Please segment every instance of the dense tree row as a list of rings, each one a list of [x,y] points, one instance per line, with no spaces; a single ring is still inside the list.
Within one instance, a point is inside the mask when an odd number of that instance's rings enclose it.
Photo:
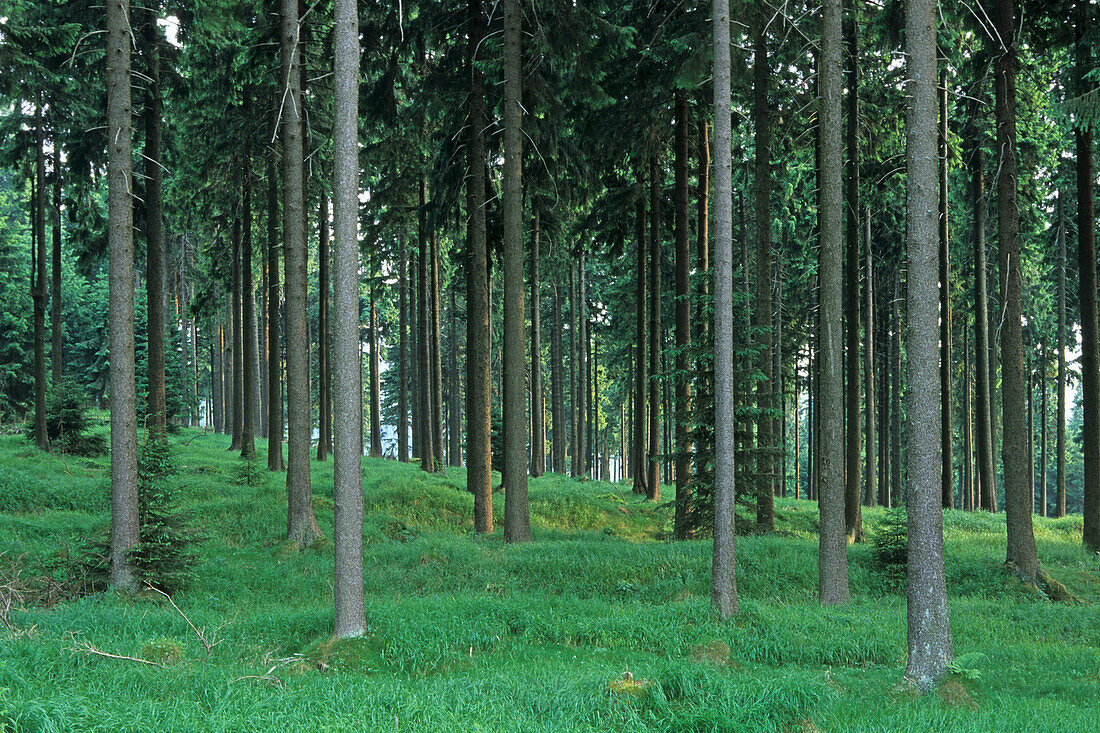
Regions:
[[[1028,583],[1044,584],[1030,516],[1083,512],[1085,546],[1100,550],[1100,394],[1092,134],[1096,122],[1097,34],[1087,1],[1039,2],[1023,20],[1011,0],[997,0],[979,13],[929,2],[748,5],[704,4],[582,2],[283,3],[107,4],[104,17],[76,2],[15,2],[0,20],[5,168],[0,179],[0,319],[12,334],[2,366],[3,411],[34,416],[39,449],[51,449],[44,425],[47,388],[71,376],[111,404],[113,583],[132,586],[124,550],[135,540],[136,430],[199,424],[230,435],[229,447],[254,460],[256,437],[268,438],[268,469],[286,472],[289,542],[304,548],[322,537],[312,510],[309,462],[335,456],[337,634],[362,632],[360,455],[418,461],[427,472],[464,465],[478,532],[493,532],[494,469],[505,493],[504,539],[530,540],[526,477],[548,471],[631,484],[635,492],[669,504],[671,538],[714,537],[714,602],[724,616],[735,612],[734,531],[775,531],[775,495],[817,500],[820,510],[820,600],[847,603],[847,543],[863,541],[861,505],[909,506],[911,626],[910,675],[931,681],[951,658],[944,587],[941,508],[1007,512],[1009,567]]]

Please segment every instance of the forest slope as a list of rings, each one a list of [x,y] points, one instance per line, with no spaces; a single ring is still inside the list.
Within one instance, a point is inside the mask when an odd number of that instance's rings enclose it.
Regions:
[[[806,501],[777,500],[777,534],[738,540],[738,580],[742,612],[730,625],[714,622],[708,603],[710,542],[666,542],[671,513],[616,485],[551,476],[530,480],[534,543],[505,547],[500,534],[476,537],[462,469],[431,477],[412,465],[364,458],[367,639],[332,644],[332,542],[297,555],[282,543],[287,511],[281,477],[263,473],[256,488],[238,483],[240,460],[224,450],[227,437],[186,431],[172,438],[183,502],[206,534],[196,581],[173,599],[194,625],[218,642],[209,650],[167,600],[151,592],[132,598],[104,592],[42,606],[15,606],[0,633],[0,731],[76,730],[494,730],[1059,731],[1095,731],[1100,717],[1100,572],[1080,547],[1081,517],[1036,520],[1040,559],[1082,602],[1056,604],[1028,592],[1002,571],[1004,516],[950,511],[945,516],[948,582],[958,667],[936,695],[915,699],[900,682],[905,656],[905,600],[877,567],[868,545],[850,547],[852,604],[826,609],[816,604],[816,506]],[[0,570],[8,580],[17,572],[29,602],[40,573],[65,582],[85,539],[107,530],[109,485],[107,462],[39,454],[19,436],[0,437]],[[313,463],[315,511],[326,536],[332,538],[331,463]],[[882,509],[867,509],[864,516],[871,536],[886,518]],[[152,661],[160,666],[90,654],[87,648]],[[640,687],[619,681],[628,669]]]

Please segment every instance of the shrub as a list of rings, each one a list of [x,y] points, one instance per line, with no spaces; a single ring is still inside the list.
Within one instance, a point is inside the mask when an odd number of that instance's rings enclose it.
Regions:
[[[47,434],[52,448],[63,453],[87,457],[103,456],[107,451],[106,437],[101,433],[91,433],[93,425],[89,412],[89,398],[79,385],[69,380],[64,380],[60,386],[51,386],[47,392],[46,415]],[[35,420],[32,415],[24,431],[28,439],[33,443],[36,438]]]
[[[907,571],[908,558],[907,533],[907,513],[905,507],[901,505],[887,511],[884,523],[872,536],[871,541],[872,556],[878,569],[884,572],[889,583],[897,588],[904,584]]]

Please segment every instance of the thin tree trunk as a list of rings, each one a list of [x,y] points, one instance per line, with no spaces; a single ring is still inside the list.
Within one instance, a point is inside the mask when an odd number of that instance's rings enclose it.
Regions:
[[[521,35],[522,15],[519,0],[504,0],[504,157],[502,214],[503,218],[504,344],[503,387],[503,456],[502,479],[505,489],[505,542],[522,542],[531,540],[530,522],[528,517],[526,427],[523,261],[524,254],[522,228],[523,201],[521,184],[522,152],[522,80]]]
[[[940,293],[940,356],[941,408],[942,508],[950,508],[954,506],[953,411],[953,398],[952,309],[950,293],[951,266],[950,261],[948,208],[949,204],[947,142],[948,126],[946,70],[941,70],[938,89],[939,105],[939,139],[938,144],[939,174],[939,271]]]
[[[563,474],[565,470],[566,424],[564,401],[564,394],[562,330],[563,324],[561,299],[559,287],[555,284],[553,288],[553,325],[551,337],[551,377],[552,471]]]
[[[860,275],[860,253],[859,140],[859,103],[858,27],[855,0],[847,0],[844,24],[848,85],[846,104],[846,147],[847,151],[846,182],[845,318],[847,327],[846,331],[845,480],[845,527],[849,543],[863,541],[861,474],[861,426],[860,422],[861,380],[860,347],[861,340]]]
[[[820,388],[821,440],[821,480],[819,506],[820,523],[819,560],[819,598],[826,605],[848,603],[849,597],[845,526],[845,495],[843,437],[843,345],[841,340],[843,287],[842,176],[843,165],[842,128],[842,44],[840,0],[828,0],[824,3],[821,46],[820,99],[821,179],[819,183],[821,232],[820,256],[821,380]]]
[[[936,108],[936,0],[908,0],[906,7],[907,111],[906,117],[907,207],[907,405],[907,513],[908,519],[907,620],[908,659],[905,677],[926,690],[945,672],[954,656],[948,610],[943,543],[942,484],[945,473],[941,470],[940,431],[941,404],[951,398],[940,394],[941,376],[936,373],[940,314],[937,282],[942,271],[942,227],[937,245],[937,221],[942,215],[937,205]]]
[[[874,280],[870,218],[870,207],[865,205],[863,220],[864,232],[865,282],[863,294],[863,322],[865,330],[864,381],[866,454],[864,500],[867,505],[872,506],[878,501],[878,455],[876,419],[875,340],[876,335],[873,290]]]
[[[329,301],[330,285],[330,259],[328,209],[328,196],[323,192],[319,197],[318,224],[319,228],[318,251],[318,427],[317,461],[326,461],[330,451],[332,422],[331,371],[329,354],[330,326]]]
[[[232,253],[230,306],[232,322],[232,341],[231,345],[233,369],[232,373],[233,387],[233,431],[230,451],[241,451],[244,447],[244,414],[247,401],[244,395],[244,349],[242,315],[241,272],[241,217],[239,211],[233,222],[231,240]],[[184,331],[183,340],[185,344],[187,340],[186,318],[184,320]],[[186,379],[187,368],[185,363],[184,373]],[[186,346],[183,352],[186,356]]]
[[[1044,335],[1041,344],[1040,371],[1040,387],[1041,393],[1040,418],[1041,422],[1040,469],[1040,515],[1046,517],[1048,513],[1048,467],[1049,463],[1048,452],[1049,443],[1048,434],[1049,417],[1048,404],[1048,382],[1047,378],[1048,356],[1047,341]]]
[[[431,359],[430,364],[432,396],[432,445],[433,463],[438,471],[444,466],[443,416],[441,314],[438,232],[433,231],[430,242],[430,325]]]
[[[977,455],[979,498],[979,508],[990,511],[996,511],[995,471],[993,457],[990,347],[989,340],[986,248],[985,244],[986,200],[984,177],[984,163],[980,143],[976,141],[972,156],[972,193],[974,209],[975,335],[977,407]]]
[[[46,281],[47,273],[45,249],[45,173],[43,117],[40,103],[35,110],[36,146],[35,178],[32,186],[33,220],[31,288],[33,305],[34,355],[35,444],[38,450],[50,451],[50,442],[47,430],[46,417],[47,372],[45,350],[45,334],[46,306],[48,294]]]
[[[432,472],[436,470],[433,441],[435,431],[433,421],[434,412],[432,398],[434,393],[431,346],[431,297],[430,288],[431,276],[429,235],[426,216],[427,184],[422,175],[418,187],[419,204],[418,221],[417,293],[416,305],[417,323],[417,382],[416,397],[419,408],[419,443],[420,465],[423,470]]]
[[[531,251],[531,431],[531,475],[535,477],[542,476],[545,472],[545,456],[546,452],[544,416],[541,325],[540,272],[540,212],[537,202],[532,204],[534,209],[534,224]]]
[[[676,351],[675,374],[675,442],[673,450],[675,458],[675,537],[685,539],[688,534],[688,521],[692,512],[691,481],[691,459],[692,449],[690,437],[691,395],[690,361],[691,329],[691,301],[688,211],[689,204],[688,171],[689,142],[688,101],[685,93],[679,92],[676,99],[675,150],[675,245],[675,335]]]
[[[241,356],[242,366],[242,420],[241,453],[243,459],[255,459],[255,404],[254,395],[256,378],[255,363],[252,357],[256,322],[253,297],[252,252],[251,165],[246,155],[243,181],[242,204],[242,250],[240,266],[241,278],[242,318]]]
[[[161,100],[157,19],[157,9],[146,10],[143,28],[143,39],[147,57],[146,72],[148,76],[144,122],[145,132],[144,160],[145,186],[145,207],[147,314],[147,376],[148,386],[147,409],[151,427],[162,432],[166,426],[164,315],[164,237],[162,223],[161,121]],[[59,330],[55,324],[55,348],[60,349]],[[59,362],[55,367],[55,378],[59,377]]]
[[[282,365],[280,347],[280,289],[278,235],[278,213],[276,173],[274,158],[269,158],[267,170],[268,187],[267,194],[268,223],[267,252],[268,263],[267,326],[268,395],[267,404],[268,470],[273,471],[284,471],[283,440]]]
[[[408,341],[409,337],[408,316],[408,259],[407,244],[404,235],[399,233],[398,294],[399,303],[398,326],[399,333],[398,376],[397,457],[400,462],[409,462],[409,354]]]
[[[637,242],[636,280],[636,339],[637,347],[634,382],[635,388],[633,443],[633,493],[648,495],[647,421],[648,381],[647,357],[648,329],[647,321],[648,307],[648,250],[643,182],[640,174],[637,186],[636,238]]]
[[[467,124],[467,209],[469,213],[467,247],[467,484],[474,497],[475,531],[479,533],[493,532],[490,433],[490,325],[488,259],[486,237],[485,199],[486,181],[485,173],[486,159],[483,130],[485,126],[484,85],[482,74],[476,62],[476,54],[484,35],[482,0],[469,0],[468,62],[470,77],[470,106]]]
[[[1096,268],[1094,168],[1093,163],[1092,130],[1076,130],[1078,205],[1079,285],[1082,332],[1082,347],[1083,441],[1082,448],[1084,460],[1083,483],[1083,543],[1090,552],[1100,551],[1100,372],[1100,346],[1098,342],[1097,287]]]
[[[660,216],[659,206],[660,186],[657,161],[655,155],[650,160],[650,211],[649,262],[649,353],[649,429],[647,459],[648,463],[647,496],[651,501],[660,501],[661,466],[658,456],[660,452],[660,426],[661,404],[660,390],[661,318],[660,308],[661,300],[661,265],[659,220]]]
[[[714,55],[715,235],[715,313],[714,321],[715,405],[715,467],[713,544],[711,590],[711,601],[721,619],[728,619],[739,611],[736,583],[734,481],[735,431],[733,367],[733,324],[732,189],[729,0],[712,0]]]
[[[222,377],[222,364],[224,344],[224,335],[220,319],[214,319],[211,349],[211,385],[214,433],[223,433],[225,428],[224,415],[224,385]]]
[[[52,385],[61,386],[63,375],[63,332],[61,282],[62,278],[62,252],[61,179],[60,142],[55,135],[54,140],[53,163],[54,178],[53,185],[53,211],[51,271],[51,314],[52,346],[51,351]],[[163,322],[163,257],[161,258],[161,310]],[[163,373],[163,351],[161,355]]]
[[[902,490],[902,472],[901,449],[902,440],[901,415],[902,388],[901,327],[900,300],[902,296],[902,288],[899,275],[895,275],[894,284],[890,365],[891,377],[891,416],[890,445],[891,449],[890,468],[890,491],[886,507],[901,505],[904,501]]]
[[[283,229],[286,294],[285,310],[288,425],[287,491],[288,497],[288,540],[295,547],[305,547],[313,544],[322,537],[313,512],[310,473],[311,408],[306,311],[307,291],[303,145],[299,10],[297,0],[282,0],[281,56],[283,85],[287,102],[282,109],[283,179]]]
[[[448,377],[449,384],[448,393],[448,434],[449,442],[448,453],[449,465],[460,468],[463,464],[461,426],[462,421],[460,397],[461,389],[461,381],[458,369],[458,346],[459,338],[457,330],[456,281],[452,280],[449,290],[450,301],[449,308],[449,354]]]
[[[580,430],[579,426],[580,414],[580,404],[579,389],[580,375],[578,353],[580,349],[578,329],[578,299],[575,265],[571,262],[569,266],[569,333],[570,369],[570,475],[575,478],[579,476],[581,469]]]
[[[963,334],[963,360],[964,366],[963,389],[963,431],[964,451],[963,460],[962,508],[968,511],[973,511],[975,507],[975,482],[973,460],[973,440],[972,391],[969,331],[964,329]]]
[[[1066,329],[1066,241],[1063,197],[1060,192],[1058,205],[1059,221],[1058,229],[1057,316],[1056,348],[1058,361],[1056,383],[1057,398],[1056,433],[1056,505],[1055,516],[1061,518],[1066,516],[1066,367],[1065,351]]]
[[[111,586],[130,593],[138,591],[139,585],[128,551],[139,539],[137,476],[137,447],[134,342],[134,306],[132,172],[132,155],[129,0],[106,4],[107,43],[106,54],[108,168],[108,247],[110,375],[111,518],[109,560]]]
[[[370,451],[370,457],[381,458],[383,454],[381,431],[380,385],[380,344],[378,331],[377,298],[372,285],[370,294],[369,315],[369,331],[368,335],[370,354],[369,367]]]

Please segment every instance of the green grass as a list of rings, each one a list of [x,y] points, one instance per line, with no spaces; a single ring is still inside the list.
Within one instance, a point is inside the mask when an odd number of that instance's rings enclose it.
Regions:
[[[1081,517],[1035,521],[1045,568],[1083,603],[1053,603],[1016,584],[1001,568],[1005,543],[1003,516],[948,511],[945,520],[954,643],[968,670],[928,696],[914,696],[900,683],[905,655],[905,598],[888,589],[865,544],[849,548],[852,604],[827,610],[816,604],[816,507],[808,502],[778,499],[777,535],[738,538],[738,582],[743,612],[729,624],[715,622],[708,605],[710,543],[667,541],[669,510],[651,505],[621,486],[549,476],[530,482],[533,543],[506,547],[499,532],[485,538],[472,532],[472,502],[462,469],[430,477],[413,465],[364,459],[367,636],[352,642],[332,642],[331,542],[299,554],[284,544],[286,502],[281,476],[265,476],[259,487],[237,486],[226,438],[186,431],[174,440],[184,497],[207,535],[197,582],[174,599],[192,621],[220,642],[208,653],[188,624],[161,597],[100,594],[11,614],[19,633],[0,630],[0,731],[226,730],[577,731],[1096,731],[1100,726],[1100,575],[1097,558],[1080,550]],[[108,462],[42,456],[16,436],[0,440],[0,563],[21,556],[26,571],[65,576],[82,542],[108,527]],[[332,466],[314,463],[315,512],[327,538],[332,532]],[[158,660],[162,668],[89,654],[86,643],[107,653]],[[628,670],[644,684],[625,693],[608,687]],[[885,519],[883,510],[867,509],[864,518],[870,532]]]

